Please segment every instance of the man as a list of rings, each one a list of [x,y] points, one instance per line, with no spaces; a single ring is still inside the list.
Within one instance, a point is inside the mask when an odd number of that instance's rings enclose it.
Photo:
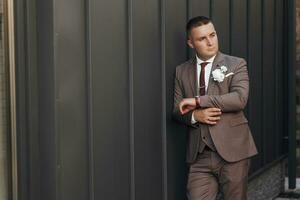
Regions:
[[[255,145],[246,119],[244,115],[243,110],[247,103],[249,87],[249,81],[246,63],[244,59],[223,54],[219,51],[217,34],[213,24],[209,18],[202,16],[191,19],[186,26],[189,47],[195,50],[196,57],[178,66],[176,70],[174,93],[174,106],[173,115],[176,120],[188,126],[187,162],[189,163],[189,170],[187,188],[187,195],[189,200],[211,200],[215,199],[219,189],[223,194],[224,200],[246,200],[248,171],[250,164],[250,157],[258,153]]]

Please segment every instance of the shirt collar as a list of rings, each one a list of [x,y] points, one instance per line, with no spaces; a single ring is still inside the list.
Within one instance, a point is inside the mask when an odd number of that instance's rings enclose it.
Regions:
[[[213,63],[214,59],[215,59],[216,55],[205,61],[201,60],[196,54],[197,65],[199,65],[204,62]]]

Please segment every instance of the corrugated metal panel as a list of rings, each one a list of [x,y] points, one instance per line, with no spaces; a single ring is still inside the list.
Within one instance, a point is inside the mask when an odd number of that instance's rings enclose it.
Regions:
[[[38,55],[39,91],[37,95],[39,101],[40,143],[34,145],[40,146],[41,195],[47,199],[88,199],[92,200],[99,199],[157,200],[161,199],[180,200],[185,198],[186,167],[184,161],[186,136],[183,128],[171,120],[174,68],[189,58],[189,53],[185,39],[185,25],[188,19],[197,15],[209,15],[213,20],[219,37],[221,50],[225,53],[243,57],[248,61],[251,89],[247,113],[252,131],[260,153],[254,160],[251,171],[254,172],[282,155],[286,150],[282,148],[283,140],[282,136],[285,129],[283,118],[285,111],[283,88],[286,80],[283,61],[285,48],[284,44],[285,40],[282,25],[285,20],[284,1],[266,0],[262,1],[256,0],[251,1],[229,0],[220,1],[212,0],[203,1],[189,0],[137,1],[133,0],[121,1],[90,1],[77,0],[70,5],[66,0],[54,1],[48,0],[48,5],[55,5],[52,10],[41,3],[37,3]],[[19,79],[25,82],[30,80]]]

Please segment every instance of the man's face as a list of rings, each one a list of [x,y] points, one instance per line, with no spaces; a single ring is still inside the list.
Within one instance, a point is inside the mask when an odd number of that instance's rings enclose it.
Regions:
[[[218,41],[217,35],[214,27],[212,23],[207,23],[209,24],[199,26],[191,29],[189,38],[188,39],[188,45],[195,50],[199,58],[203,60],[206,60],[212,57],[217,54],[218,50],[219,50]]]

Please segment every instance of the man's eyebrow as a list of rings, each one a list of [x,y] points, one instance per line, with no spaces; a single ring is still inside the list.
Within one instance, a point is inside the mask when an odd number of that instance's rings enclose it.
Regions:
[[[199,39],[204,39],[208,36],[201,36],[199,37],[197,38]]]

